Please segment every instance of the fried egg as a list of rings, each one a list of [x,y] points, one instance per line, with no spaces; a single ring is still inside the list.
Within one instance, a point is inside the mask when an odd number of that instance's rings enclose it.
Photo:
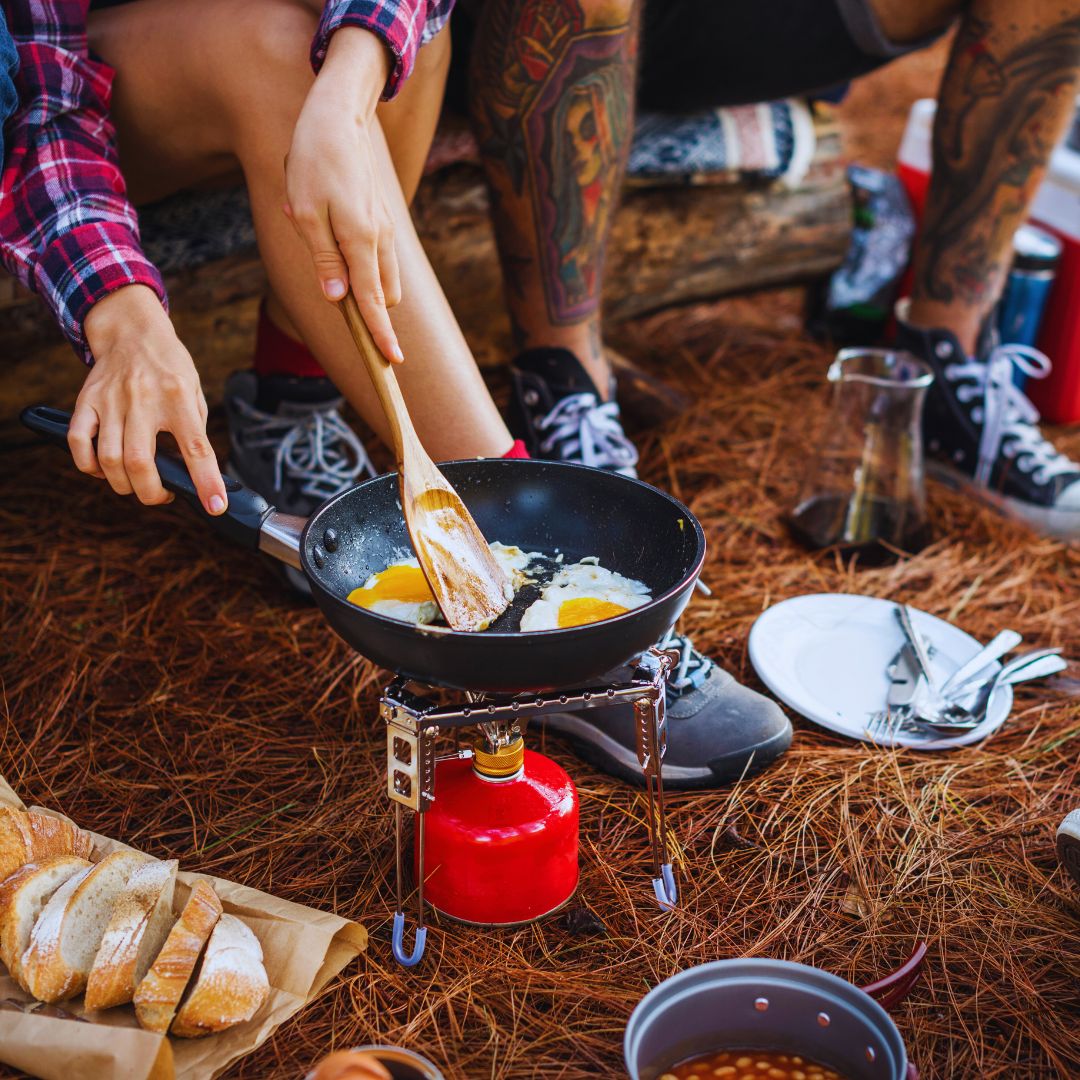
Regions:
[[[536,631],[579,626],[612,618],[645,604],[652,598],[643,582],[630,579],[600,566],[591,558],[562,568],[542,590],[540,598],[525,611],[521,621],[521,631]]]
[[[440,610],[416,557],[405,557],[390,565],[384,570],[370,576],[364,584],[348,594],[349,602],[395,619],[420,625],[428,625],[441,618]],[[530,580],[526,572],[530,564],[540,556],[536,553],[523,552],[519,547],[494,542],[489,545],[495,559],[508,578],[515,592]]]
[[[441,613],[416,557],[403,559],[370,576],[362,586],[353,590],[348,596],[349,602],[392,618],[421,625],[431,624]]]

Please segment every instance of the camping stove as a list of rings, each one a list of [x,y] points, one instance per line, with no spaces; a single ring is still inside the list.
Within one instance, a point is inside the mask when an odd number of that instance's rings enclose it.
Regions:
[[[387,790],[395,809],[396,901],[392,940],[393,955],[407,968],[419,963],[426,945],[425,902],[456,920],[483,925],[521,924],[549,915],[569,900],[577,886],[577,794],[569,777],[554,761],[523,747],[522,730],[527,719],[557,712],[632,703],[635,710],[638,760],[645,779],[653,894],[663,910],[673,910],[678,896],[669,857],[662,766],[666,745],[665,687],[673,656],[655,649],[642,656],[630,681],[614,685],[497,698],[466,692],[466,701],[438,704],[435,688],[398,678],[383,691],[379,710],[387,726]],[[417,926],[412,952],[405,952],[404,857],[406,845],[405,809],[412,811]],[[440,730],[471,727],[479,728],[483,741],[479,747],[437,756],[434,743]]]

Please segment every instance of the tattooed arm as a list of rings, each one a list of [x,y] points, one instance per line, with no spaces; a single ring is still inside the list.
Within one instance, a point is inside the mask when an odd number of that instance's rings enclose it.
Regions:
[[[606,239],[622,182],[631,133],[637,38],[635,0],[486,0],[472,60],[470,92],[472,114],[489,183],[495,227],[517,346],[562,346],[576,353],[605,394],[609,377],[600,344],[599,310]]]
[[[1080,0],[973,0],[962,22],[941,87],[934,131],[934,168],[920,243],[915,262],[915,288],[910,318],[917,324],[951,329],[969,351],[973,350],[978,329],[999,296],[1011,257],[1013,233],[1025,218],[1050,155],[1067,122],[1077,90],[1080,67]]]

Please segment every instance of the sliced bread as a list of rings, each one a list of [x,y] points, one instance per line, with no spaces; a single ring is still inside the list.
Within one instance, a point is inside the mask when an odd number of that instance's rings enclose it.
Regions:
[[[91,863],[77,856],[64,855],[26,864],[0,884],[0,959],[14,978],[19,979],[18,964],[28,945],[32,929],[46,903],[62,885],[78,873],[89,869]]]
[[[92,839],[66,820],[0,805],[0,883],[28,862],[35,862],[55,856],[66,855],[88,858],[92,849]]]
[[[203,949],[222,913],[221,902],[208,882],[198,880],[194,886],[179,918],[172,928],[164,944],[145,977],[138,985],[133,999],[139,1024],[149,1030],[163,1033],[168,1030]]]
[[[89,973],[85,996],[86,1009],[97,1011],[130,1002],[136,989],[159,952],[174,921],[172,907],[177,868],[177,861],[160,862],[156,861],[139,867],[131,876],[124,892],[118,899]]]
[[[223,914],[215,927],[207,945],[201,966],[172,1024],[171,1033],[177,1036],[192,1038],[218,1032],[250,1019],[269,994],[269,985],[260,943],[248,926],[238,918],[229,914]]]
[[[76,996],[85,987],[90,969],[117,900],[123,893],[134,870],[152,860],[145,854],[123,850],[108,855],[88,871],[68,895],[61,897],[65,885],[48,901],[33,928],[28,948],[21,960],[21,972],[26,989],[38,1000],[50,1003]]]

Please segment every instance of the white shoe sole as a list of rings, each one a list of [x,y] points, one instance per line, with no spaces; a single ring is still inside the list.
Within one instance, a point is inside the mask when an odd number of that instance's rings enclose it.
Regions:
[[[1037,506],[978,485],[966,474],[944,463],[928,461],[927,470],[931,476],[952,488],[969,494],[1011,519],[1023,522],[1040,534],[1057,539],[1068,541],[1080,539],[1080,510],[1065,510]]]
[[[1057,851],[1059,860],[1064,868],[1071,874],[1079,887],[1080,885],[1080,808],[1068,814],[1057,830]]]

